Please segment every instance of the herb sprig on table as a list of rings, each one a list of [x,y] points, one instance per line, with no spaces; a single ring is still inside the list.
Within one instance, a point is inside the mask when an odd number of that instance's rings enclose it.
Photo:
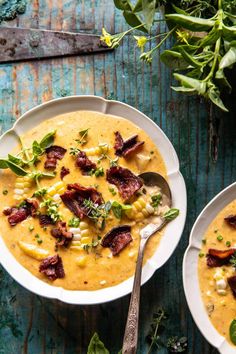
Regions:
[[[174,77],[179,82],[178,86],[172,87],[175,91],[191,95],[195,94],[203,96],[224,111],[228,111],[222,99],[222,92],[230,93],[232,88],[225,73],[228,69],[232,69],[236,62],[236,1],[222,0],[174,0],[170,1],[146,0],[137,0],[134,5],[130,0],[114,0],[115,6],[122,11],[126,21],[132,28],[116,35],[110,35],[104,28],[101,38],[108,46],[113,47],[119,46],[124,37],[135,29],[145,33],[139,36],[135,35],[134,39],[137,45],[141,50],[140,59],[145,61],[151,63],[155,52],[161,47],[172,34],[174,37],[174,44],[171,49],[164,50],[161,55],[161,60],[174,71]],[[153,35],[156,22],[166,20],[169,27],[169,31]],[[165,16],[160,19],[160,5],[164,5]],[[161,38],[157,45],[151,44],[159,38]],[[146,49],[149,42],[151,49],[147,50]],[[156,15],[157,11],[159,13],[158,20]]]
[[[188,342],[186,337],[170,336],[166,341],[164,334],[165,329],[165,325],[168,320],[168,317],[164,309],[160,308],[153,315],[151,323],[149,332],[147,336],[147,340],[149,344],[146,354],[150,354],[158,351],[159,348],[165,348],[170,353],[174,353],[187,352]],[[87,350],[87,354],[93,354],[97,353],[102,354],[110,354],[109,350],[105,346],[103,342],[100,339],[97,333],[94,333],[91,339]],[[120,350],[118,354],[123,354]]]

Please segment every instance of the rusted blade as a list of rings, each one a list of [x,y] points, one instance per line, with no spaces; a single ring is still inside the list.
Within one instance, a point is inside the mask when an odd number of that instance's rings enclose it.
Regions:
[[[98,52],[102,52],[110,50],[105,44],[101,42],[99,36],[96,35],[66,32],[33,29],[0,27],[0,63],[27,60],[65,56],[88,54]]]

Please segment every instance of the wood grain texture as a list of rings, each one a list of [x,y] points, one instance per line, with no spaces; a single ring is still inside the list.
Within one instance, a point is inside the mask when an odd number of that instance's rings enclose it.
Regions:
[[[129,37],[114,53],[100,54],[93,56],[75,57],[17,64],[0,65],[0,133],[4,133],[20,115],[37,104],[54,98],[75,94],[94,94],[117,99],[137,107],[153,119],[164,131],[172,142],[179,156],[182,172],[185,178],[188,190],[188,215],[185,230],[180,243],[171,260],[154,275],[141,291],[141,321],[139,341],[139,353],[144,354],[147,348],[145,340],[152,314],[160,306],[166,308],[172,319],[168,327],[168,335],[187,335],[189,339],[189,354],[209,354],[214,352],[198,331],[187,308],[182,285],[182,258],[194,220],[206,203],[223,188],[235,180],[236,170],[236,131],[233,113],[221,118],[219,157],[217,164],[213,164],[209,156],[209,137],[208,122],[209,110],[205,103],[197,98],[188,98],[174,93],[170,88],[172,81],[171,72],[159,61],[159,54],[153,61],[152,66],[143,65],[138,59],[139,54]],[[96,306],[71,306],[38,297],[28,292],[11,279],[5,271],[0,271],[0,310],[0,354],[20,353],[29,354],[84,354],[91,336],[96,330],[111,352],[115,354],[121,347],[129,300],[128,296],[107,304]],[[90,33],[100,33],[103,26],[112,32],[124,30],[125,26],[121,13],[114,11],[113,0],[32,0],[28,2],[26,13],[6,25],[61,30],[78,30]],[[159,354],[164,354],[165,350],[160,350]],[[160,30],[164,30],[162,23]]]

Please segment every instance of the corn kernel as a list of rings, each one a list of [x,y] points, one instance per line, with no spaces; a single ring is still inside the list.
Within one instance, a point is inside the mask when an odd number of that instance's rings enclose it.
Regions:
[[[20,189],[24,188],[24,183],[23,183],[17,182],[19,183],[15,183],[15,188],[19,188]]]
[[[89,236],[90,232],[89,229],[83,229],[85,230],[81,230],[81,235],[82,237]]]
[[[81,240],[81,244],[86,244],[90,242],[90,238],[88,237],[82,237]]]
[[[77,258],[76,257],[76,261],[75,259],[77,265],[81,267],[85,267],[87,262],[87,257],[85,256],[81,256]]]
[[[88,228],[88,224],[87,223],[82,221],[81,223],[80,221],[80,229],[83,230]]]

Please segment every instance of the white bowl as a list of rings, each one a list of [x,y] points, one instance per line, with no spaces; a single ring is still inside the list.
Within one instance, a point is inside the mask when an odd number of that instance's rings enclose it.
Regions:
[[[83,110],[94,111],[119,116],[128,119],[144,130],[156,144],[166,164],[168,179],[173,197],[173,206],[180,208],[180,216],[167,226],[158,248],[152,258],[148,260],[143,269],[142,280],[143,285],[153,274],[160,267],[167,261],[174,251],[180,239],[185,223],[187,203],[186,198],[186,189],[184,180],[179,170],[179,162],[175,151],[172,145],[166,136],[162,131],[153,121],[136,109],[126,104],[120,102],[107,100],[100,97],[92,96],[73,96],[53,100],[38,106],[32,109],[26,113],[14,124],[13,128],[6,132],[0,139],[0,147],[1,155],[5,155],[13,149],[17,143],[17,136],[22,134],[46,120],[61,114],[76,111]],[[29,290],[39,295],[50,298],[58,299],[64,302],[74,304],[95,304],[102,303],[116,299],[131,292],[133,281],[133,277],[115,286],[94,291],[72,291],[50,285],[40,280],[31,274],[28,270],[21,266],[7,248],[1,236],[0,239],[0,261],[2,265],[7,271],[16,281]]]
[[[209,203],[200,214],[193,227],[190,236],[189,245],[185,253],[183,261],[183,277],[184,289],[188,305],[194,320],[200,331],[210,344],[217,348],[220,353],[225,354],[236,354],[236,349],[228,343],[224,337],[220,335],[211,322],[206,311],[201,295],[198,278],[198,266],[199,252],[201,248],[201,243],[202,237],[205,233],[209,225],[221,210],[236,198],[236,182],[226,188],[213,199]]]

